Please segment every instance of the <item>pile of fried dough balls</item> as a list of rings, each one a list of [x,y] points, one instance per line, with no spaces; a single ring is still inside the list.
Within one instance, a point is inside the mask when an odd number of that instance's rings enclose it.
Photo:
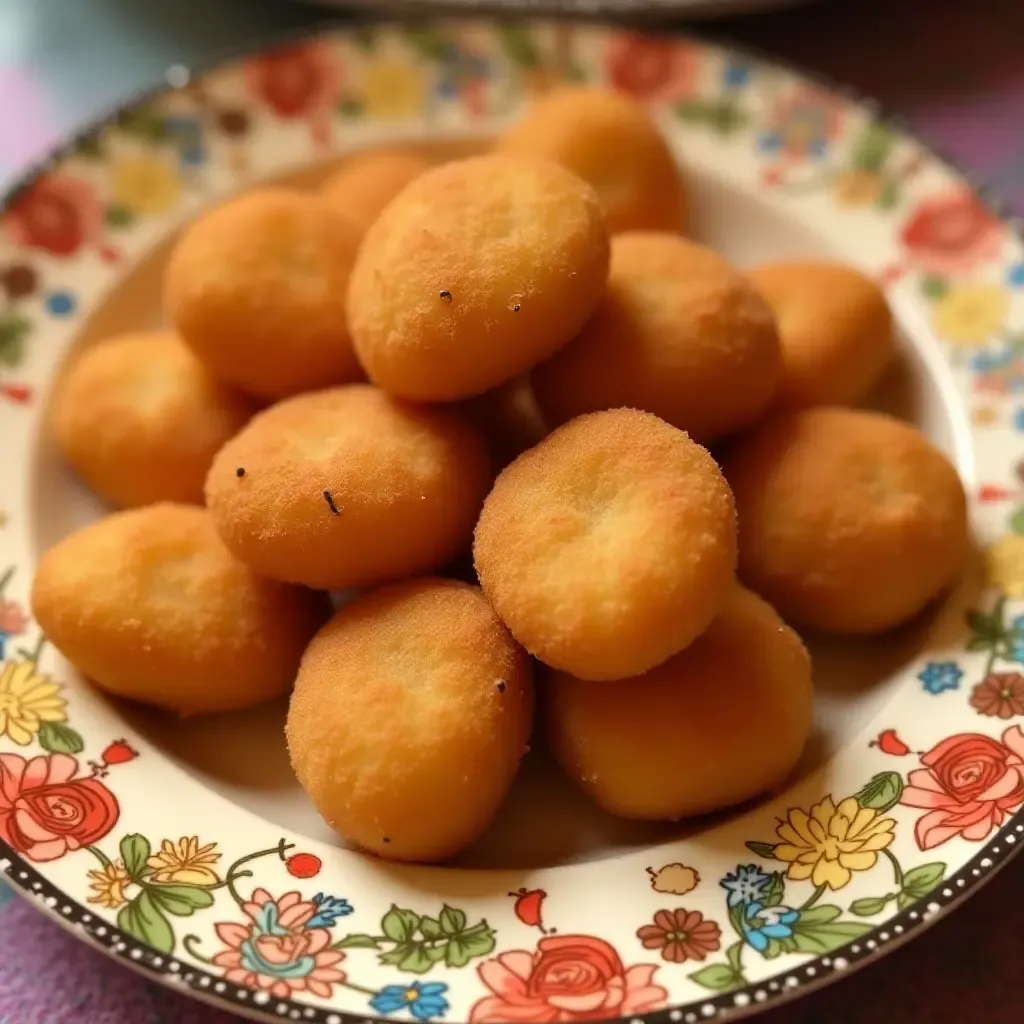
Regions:
[[[297,777],[326,821],[360,848],[397,860],[436,861],[455,855],[482,833],[502,803],[532,736],[536,674],[548,742],[570,778],[607,812],[631,818],[676,820],[741,802],[780,785],[798,762],[812,723],[811,660],[794,628],[866,635],[910,620],[957,578],[967,550],[965,498],[956,470],[916,429],[885,415],[851,408],[872,389],[894,354],[893,320],[879,287],[854,269],[823,261],[780,262],[742,275],[718,254],[685,238],[687,198],[675,159],[644,109],[611,91],[573,89],[543,98],[485,155],[438,164],[413,151],[379,150],[346,161],[318,192],[260,187],[202,215],[181,234],[165,272],[167,331],[114,338],[87,349],[61,378],[53,404],[53,433],[68,462],[97,494],[122,510],[65,539],[43,557],[34,586],[35,613],[51,640],[104,691],[189,715],[238,709],[292,691],[285,735]]]

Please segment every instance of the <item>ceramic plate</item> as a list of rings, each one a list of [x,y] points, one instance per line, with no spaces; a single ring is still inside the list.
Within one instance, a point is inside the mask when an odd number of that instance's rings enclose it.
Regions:
[[[289,44],[195,76],[173,68],[165,86],[81,135],[8,200],[2,218],[0,344],[0,866],[10,882],[80,936],[157,979],[259,1020],[541,1022],[615,1018],[642,1024],[746,1013],[839,976],[907,939],[982,883],[1024,836],[1024,487],[1021,480],[1024,372],[1024,256],[1019,238],[983,204],[959,174],[866,105],[770,63],[686,39],[644,37],[588,25],[455,22],[426,27],[373,26]],[[266,178],[312,182],[349,150],[382,142],[422,142],[452,152],[474,149],[559,79],[610,83],[646,101],[683,163],[693,191],[697,233],[743,266],[769,257],[830,255],[858,265],[884,283],[904,333],[900,361],[875,400],[919,424],[957,463],[970,495],[978,556],[964,586],[929,617],[882,641],[815,644],[818,695],[815,737],[788,789],[752,807],[681,829],[623,824],[590,809],[536,750],[495,826],[457,865],[438,868],[392,866],[343,848],[314,813],[287,769],[280,705],[237,716],[180,723],[102,699],[45,643],[27,609],[34,562],[45,547],[102,511],[59,464],[43,423],[54,375],[71,347],[118,330],[157,323],[160,271],[174,230],[204,206]]]

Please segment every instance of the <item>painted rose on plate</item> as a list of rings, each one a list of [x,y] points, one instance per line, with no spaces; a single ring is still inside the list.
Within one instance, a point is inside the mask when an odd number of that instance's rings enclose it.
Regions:
[[[999,221],[985,208],[974,194],[966,191],[956,191],[929,198],[921,202],[902,226],[900,237],[911,263],[927,273],[942,277],[964,274],[978,264],[998,257],[1003,244],[1003,229]]]
[[[535,952],[512,950],[484,962],[478,969],[479,977],[491,994],[477,1002],[470,1011],[471,1024],[499,1024],[594,1020],[640,1014],[663,1008],[668,996],[667,990],[653,981],[659,967],[654,964],[636,964],[627,969],[613,946],[601,939],[586,935],[547,936],[539,941]]]
[[[606,71],[610,85],[643,100],[667,102],[677,101],[692,91],[697,69],[697,60],[692,45],[681,41],[627,33],[614,36],[608,42],[605,53]]]
[[[16,754],[0,754],[0,837],[20,853],[35,861],[51,861],[96,842],[112,829],[119,817],[119,806],[112,793],[100,782],[91,778],[76,778],[79,763],[71,755],[57,754],[26,759]]]
[[[104,211],[91,185],[81,179],[60,173],[43,175],[13,201],[2,222],[5,233],[17,245],[41,250],[55,257],[71,257],[84,247],[98,245],[104,232]]]
[[[921,849],[931,849],[956,836],[973,841],[984,840],[1014,811],[1024,804],[1024,733],[1018,725],[1004,731],[1001,742],[983,735],[967,733],[955,735],[942,741],[920,758],[924,767],[910,772],[901,800],[904,805],[927,810],[915,824],[915,837]]]

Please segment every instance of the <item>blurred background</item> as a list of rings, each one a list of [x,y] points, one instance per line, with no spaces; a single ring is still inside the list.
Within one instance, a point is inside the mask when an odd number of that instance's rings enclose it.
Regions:
[[[690,25],[699,32],[766,50],[868,92],[1024,211],[1024,0],[634,0],[603,0],[617,9],[659,24]],[[0,0],[0,175],[8,174],[41,152],[64,131],[121,99],[126,93],[157,80],[171,63],[200,64],[280,32],[344,16],[333,6],[288,0]],[[449,6],[483,13],[492,8],[487,0],[449,0]],[[406,0],[406,8],[429,9],[429,0]],[[387,2],[359,0],[370,9],[388,11]],[[527,0],[535,10],[544,7],[544,0]]]

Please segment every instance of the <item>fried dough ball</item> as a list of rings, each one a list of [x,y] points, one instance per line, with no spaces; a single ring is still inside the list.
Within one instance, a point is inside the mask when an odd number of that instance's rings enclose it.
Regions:
[[[953,582],[962,569],[969,548],[965,493],[955,468],[916,428],[881,413],[823,407],[776,414],[749,436],[738,441],[723,466],[735,495],[741,525],[739,568],[741,580],[772,603],[792,625],[846,634],[868,634],[883,631],[910,619]]]
[[[165,305],[173,324],[191,348],[215,375],[262,399],[274,399],[360,379],[361,373],[345,326],[346,290],[361,233],[321,197],[281,188],[259,188],[206,213],[187,228],[172,253],[165,276]]]
[[[560,423],[582,413],[625,405],[650,411],[704,444],[747,427],[760,418],[774,397],[782,371],[779,343],[771,310],[745,279],[715,252],[675,235],[650,232],[614,236],[608,290],[591,319],[575,339],[534,371],[533,380],[538,402],[551,424]]]
[[[313,640],[302,662],[287,718],[286,735],[293,767],[304,789],[330,826],[357,844],[385,858],[404,861],[437,861],[458,853],[486,828],[508,791],[529,738],[533,712],[533,691],[529,661],[476,588],[455,581],[426,578],[402,582],[365,594],[338,612]]]
[[[453,409],[428,409],[397,401],[370,385],[351,385],[287,400],[259,414],[216,457],[206,484],[207,503],[223,540],[236,555],[263,575],[326,590],[357,587],[437,569],[467,546],[492,474],[484,442],[464,415]]]
[[[108,503],[120,507],[134,507],[164,500],[202,504],[204,479],[218,449],[245,425],[254,410],[249,400],[215,380],[174,333],[154,331],[120,335],[90,346],[74,362],[59,383],[51,412],[54,436],[62,455],[90,488]]]
[[[46,636],[72,663],[102,689],[115,695],[190,715],[241,709],[281,695],[291,688],[303,650],[325,617],[326,605],[320,595],[260,578],[230,554],[218,537],[207,512],[195,506],[164,503],[110,515],[65,538],[41,557],[31,597],[35,616]]]
[[[737,585],[713,623],[689,647],[647,673],[619,684],[598,684],[582,681],[564,673],[554,673],[546,690],[548,705],[546,721],[553,750],[571,779],[603,809],[629,819],[674,820],[734,805],[777,787],[796,766],[812,726],[811,661],[800,639],[765,601]]]
[[[590,680],[619,679],[646,671],[686,646],[710,624],[732,586],[736,554],[736,520],[731,492],[712,457],[680,431],[648,413],[623,409],[584,415],[561,427],[502,471],[485,503],[474,537],[474,563],[485,594],[518,641],[544,663]]]
[[[825,261],[797,260],[767,264],[748,272],[749,279],[773,309],[777,321],[784,366],[778,404],[791,408],[818,405],[849,405],[858,402],[872,389],[895,354],[893,319],[883,292],[874,281],[851,267]]]
[[[562,88],[533,103],[523,118],[498,141],[499,153],[553,160],[592,185],[600,198],[611,234],[629,231],[684,231],[686,218],[686,195],[677,164],[661,133],[645,109],[629,97],[615,91],[596,88]]]
[[[394,395],[416,400],[455,400],[480,394],[526,371],[571,339],[583,325],[603,293],[608,267],[608,241],[597,196],[589,186],[553,163],[488,156],[453,162],[427,172],[404,189],[367,232],[351,278],[348,303],[349,325],[358,355],[371,380]]]
[[[537,403],[528,376],[522,376],[465,403],[464,409],[483,434],[491,454],[493,467],[498,471],[544,438],[548,432],[546,423]]]
[[[379,148],[356,154],[350,158],[326,180],[322,189],[322,196],[364,234],[387,205],[407,185],[433,166],[426,157],[412,150],[397,148]]]

